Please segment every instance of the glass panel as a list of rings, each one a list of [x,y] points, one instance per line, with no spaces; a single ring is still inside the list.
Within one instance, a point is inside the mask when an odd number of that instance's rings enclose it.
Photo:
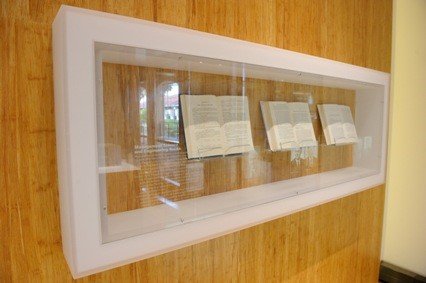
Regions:
[[[380,170],[381,129],[383,90],[374,85],[285,70],[173,53],[95,43],[96,56],[99,177],[101,200],[103,241],[107,242],[140,234],[146,233],[269,202],[375,174]],[[260,105],[260,101],[306,102],[318,146],[301,147],[288,150],[271,151]],[[358,142],[342,145],[326,145],[323,129],[317,108],[319,104],[336,104],[350,106],[358,135]],[[211,104],[218,109],[203,114],[202,130],[196,132],[205,144],[210,144],[209,153],[198,143],[192,157],[188,149],[195,146],[187,143],[191,139],[185,129],[183,115],[200,118],[200,108],[193,107],[198,101]],[[182,101],[188,97],[188,112],[184,115]],[[215,140],[214,129],[221,133],[222,140]],[[243,121],[250,121],[245,129]],[[235,122],[228,127],[227,121]],[[214,125],[216,115],[218,128]]]

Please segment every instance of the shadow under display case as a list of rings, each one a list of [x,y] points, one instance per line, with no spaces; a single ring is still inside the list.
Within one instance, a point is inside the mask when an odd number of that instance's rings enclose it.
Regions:
[[[383,183],[385,174],[388,74],[319,58],[255,44],[178,28],[63,6],[54,24],[55,97],[58,139],[58,162],[61,193],[61,212],[64,252],[75,277],[174,249],[257,224]],[[330,121],[334,117],[324,105],[344,107],[346,112],[341,121]],[[336,124],[344,137],[345,125],[354,126],[351,138],[344,142],[338,142]]]

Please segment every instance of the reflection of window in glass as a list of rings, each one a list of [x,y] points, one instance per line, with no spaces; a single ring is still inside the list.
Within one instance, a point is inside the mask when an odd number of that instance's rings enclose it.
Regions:
[[[164,121],[163,130],[162,137],[163,135],[163,140],[173,142],[179,142],[179,85],[176,83],[169,83],[162,88],[163,92],[163,103],[164,101],[163,110],[163,117]]]
[[[140,126],[141,140],[142,144],[146,144],[147,142],[148,131],[147,120],[147,92],[145,88],[144,87],[140,87],[139,92],[139,99],[140,119]]]

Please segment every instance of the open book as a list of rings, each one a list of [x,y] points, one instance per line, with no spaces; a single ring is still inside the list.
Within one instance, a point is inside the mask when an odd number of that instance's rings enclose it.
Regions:
[[[242,153],[250,151],[254,149],[253,145],[247,96],[227,96],[201,95],[180,95],[181,104],[188,158],[195,158]]]
[[[295,102],[269,101],[261,101],[260,103],[270,149],[273,151],[286,150],[301,147],[316,146],[317,144],[313,127],[312,124],[308,103]]]
[[[333,104],[323,104],[318,106],[317,105],[323,129],[323,130],[327,145],[340,144],[354,143],[358,141],[356,130],[352,116],[351,110],[349,106]]]

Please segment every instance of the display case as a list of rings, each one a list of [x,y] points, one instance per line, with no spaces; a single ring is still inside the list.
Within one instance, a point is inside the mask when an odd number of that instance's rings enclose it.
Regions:
[[[387,115],[389,74],[302,54],[205,33],[124,17],[63,6],[54,21],[53,35],[56,124],[63,249],[73,275],[78,277],[189,245],[267,221],[384,183],[386,165]],[[313,139],[310,143],[303,142],[287,147],[279,140],[273,148],[264,109],[261,104],[267,102],[285,102],[289,105],[301,105],[306,110],[304,120],[311,130]],[[318,105],[344,105],[353,119],[356,136],[347,142],[330,144],[322,112],[318,113]]]

